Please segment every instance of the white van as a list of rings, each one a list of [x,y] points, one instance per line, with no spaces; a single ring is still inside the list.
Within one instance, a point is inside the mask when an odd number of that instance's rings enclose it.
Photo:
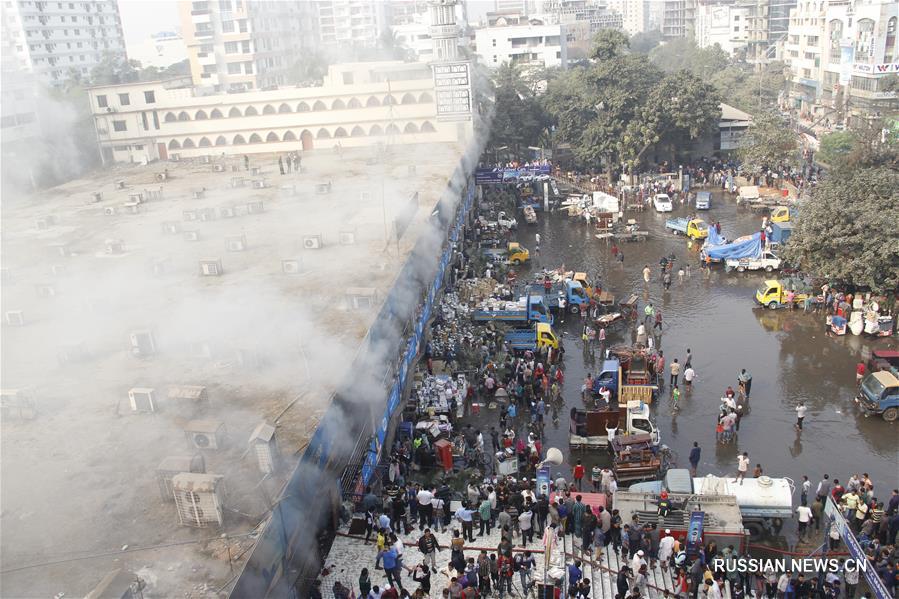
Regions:
[[[673,209],[672,201],[668,195],[664,193],[660,193],[655,195],[653,199],[653,206],[657,212],[671,212]]]

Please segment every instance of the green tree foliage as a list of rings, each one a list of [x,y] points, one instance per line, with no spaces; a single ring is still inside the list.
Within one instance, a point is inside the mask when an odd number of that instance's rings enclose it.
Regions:
[[[820,145],[817,156],[817,160],[833,168],[837,167],[844,163],[854,148],[856,140],[856,136],[851,132],[843,131],[828,134],[822,137],[820,141]]]
[[[528,154],[527,147],[541,143],[541,137],[548,124],[548,120],[536,96],[533,82],[524,78],[519,68],[506,63],[497,68],[493,76],[494,94],[494,107],[488,147],[493,150],[505,146],[509,154],[521,158]]]
[[[620,30],[612,29],[602,29],[594,37],[592,45],[592,49],[590,57],[599,61],[607,61],[621,56],[627,49],[629,45],[629,40],[626,34]]]
[[[631,37],[629,44],[631,51],[635,53],[646,54],[655,48],[660,44],[662,37],[660,30],[651,30],[653,31],[638,33]]]
[[[876,292],[889,292],[899,288],[899,213],[899,177],[896,170],[885,166],[846,169],[837,176],[829,177],[815,189],[811,198],[799,205],[799,218],[786,250],[788,259],[801,264],[803,269],[834,282],[870,289]]]
[[[743,170],[748,173],[759,174],[769,168],[775,168],[788,163],[795,159],[798,147],[798,134],[776,113],[768,111],[756,115],[751,126],[744,139],[742,147],[738,150],[738,154],[743,163]]]
[[[127,60],[123,56],[106,51],[101,59],[101,61],[91,69],[90,80],[93,85],[108,85],[134,82],[139,80],[139,74],[140,62]]]
[[[713,85],[725,99],[727,103],[747,112],[753,113],[775,106],[779,93],[783,90],[785,82],[785,65],[781,62],[772,62],[765,65],[759,70],[744,62],[732,59],[718,45],[700,49],[693,40],[684,38],[670,41],[653,49],[650,53],[651,60],[660,68],[669,72],[687,70]]]
[[[557,124],[556,134],[559,141],[570,144],[573,153],[582,164],[596,167],[603,163],[608,174],[621,163],[632,169],[642,161],[647,150],[657,144],[696,138],[716,124],[719,113],[719,97],[714,88],[687,72],[679,72],[666,75],[644,55],[625,52],[625,38],[611,35],[598,36],[599,49],[593,55],[608,57],[581,68],[569,70],[553,81],[543,99],[544,105]]]
[[[706,48],[699,48],[693,39],[679,37],[653,49],[650,53],[651,60],[661,69],[668,72],[687,70],[700,77],[707,79],[728,67],[730,60],[727,54],[717,45]]]

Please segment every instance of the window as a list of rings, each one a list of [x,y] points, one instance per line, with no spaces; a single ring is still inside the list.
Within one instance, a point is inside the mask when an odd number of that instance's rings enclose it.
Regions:
[[[497,41],[494,37],[492,40],[492,47],[496,47],[497,43]]]
[[[238,27],[240,32],[245,34],[248,30],[247,20],[246,19],[242,19],[238,21]]]
[[[225,42],[225,54],[233,54],[238,52],[238,42]]]
[[[130,95],[127,93],[119,93],[118,96],[120,105],[125,106],[131,105],[130,104]]]
[[[241,74],[241,63],[227,63],[227,73],[232,75],[236,75]]]
[[[354,77],[352,72],[344,72],[343,74],[342,72],[343,83],[348,85],[354,83]]]
[[[247,53],[251,53],[251,50],[250,41],[243,41],[241,42],[242,46],[242,53],[247,54]]]
[[[106,108],[108,107],[108,103],[106,95],[99,95],[95,98],[97,99],[97,103],[99,108]]]
[[[122,145],[118,146],[114,146],[114,151],[121,152],[126,152],[130,150],[130,147],[127,145]]]
[[[818,36],[807,36],[807,45],[811,46],[816,47],[818,46],[819,40]]]
[[[127,131],[127,126],[126,121],[120,120],[115,120],[111,123],[113,123],[113,127],[114,131],[120,132]]]
[[[153,117],[154,127],[157,131],[160,128],[159,121],[158,113],[154,109],[153,113]]]
[[[155,91],[144,91],[144,95],[145,103],[150,104],[155,103]]]
[[[226,12],[230,12],[232,9],[232,5],[231,0],[219,0],[219,7],[220,11]]]
[[[142,112],[141,114],[142,118],[142,123],[144,131],[145,130],[149,130],[149,126],[148,119],[146,112]]]
[[[232,19],[227,21],[222,21],[222,33],[231,33],[235,31],[235,23]]]
[[[245,74],[253,74],[254,72],[253,63],[251,62],[245,62],[243,63],[244,67],[244,70]]]
[[[733,32],[738,33],[740,31],[740,27],[738,26],[734,26],[733,28]]]

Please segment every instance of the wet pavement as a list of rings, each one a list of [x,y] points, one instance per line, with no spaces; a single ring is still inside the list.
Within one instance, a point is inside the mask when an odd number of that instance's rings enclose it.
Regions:
[[[843,481],[854,472],[869,472],[880,499],[887,499],[892,488],[899,487],[899,437],[896,426],[876,417],[865,418],[854,406],[856,362],[873,349],[897,347],[896,338],[825,337],[824,314],[771,310],[754,307],[755,290],[767,278],[764,273],[726,273],[719,264],[706,275],[697,262],[696,250],[688,251],[684,237],[668,233],[663,226],[668,216],[649,210],[641,214],[627,213],[651,233],[645,242],[620,242],[625,258],[623,265],[612,259],[609,241],[595,239],[593,226],[563,214],[540,214],[537,226],[521,225],[516,238],[531,249],[536,231],[541,234],[541,251],[532,268],[555,268],[564,263],[568,270],[587,271],[591,279],[601,272],[604,287],[615,294],[617,302],[636,292],[640,297],[640,311],[648,300],[663,312],[664,327],[656,342],[669,364],[676,357],[682,364],[690,347],[697,377],[692,390],[681,396],[679,413],[672,415],[667,384],[652,408],[663,441],[678,454],[677,466],[686,467],[691,444],[696,440],[703,450],[698,474],[734,474],[738,452],[748,451],[752,466],[760,463],[766,475],[800,480],[805,473],[815,486],[825,472]],[[567,315],[565,324],[555,324],[564,336],[566,382],[563,394],[566,406],[557,424],[547,421],[545,447],[556,446],[568,456],[568,410],[573,406],[581,406],[580,385],[588,372],[596,372],[602,357],[597,350],[594,361],[583,352],[580,317]],[[736,442],[722,446],[715,441],[716,413],[726,386],[737,388],[737,375],[743,367],[753,375],[749,414],[743,418]],[[723,234],[730,239],[759,229],[761,218],[715,192],[712,209],[699,215],[709,222],[720,221]],[[658,259],[673,252],[679,257],[676,269],[689,261],[692,274],[680,281],[675,273],[670,290],[663,290]],[[615,325],[609,330],[606,346],[631,342],[633,323]],[[568,471],[576,458],[588,465],[609,461],[603,452],[574,453],[560,469]],[[795,407],[802,400],[809,409],[801,435],[794,431]],[[653,270],[653,280],[646,286],[641,275],[645,263]],[[672,216],[687,216],[690,210],[678,205]]]

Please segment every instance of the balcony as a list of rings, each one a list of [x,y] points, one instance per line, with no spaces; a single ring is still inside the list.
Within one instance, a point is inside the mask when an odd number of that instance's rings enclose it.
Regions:
[[[197,54],[198,61],[200,65],[213,65],[217,64],[216,57],[214,52],[202,52]]]
[[[214,37],[214,31],[210,28],[211,29],[197,30],[194,31],[194,36],[198,38],[210,38]]]

